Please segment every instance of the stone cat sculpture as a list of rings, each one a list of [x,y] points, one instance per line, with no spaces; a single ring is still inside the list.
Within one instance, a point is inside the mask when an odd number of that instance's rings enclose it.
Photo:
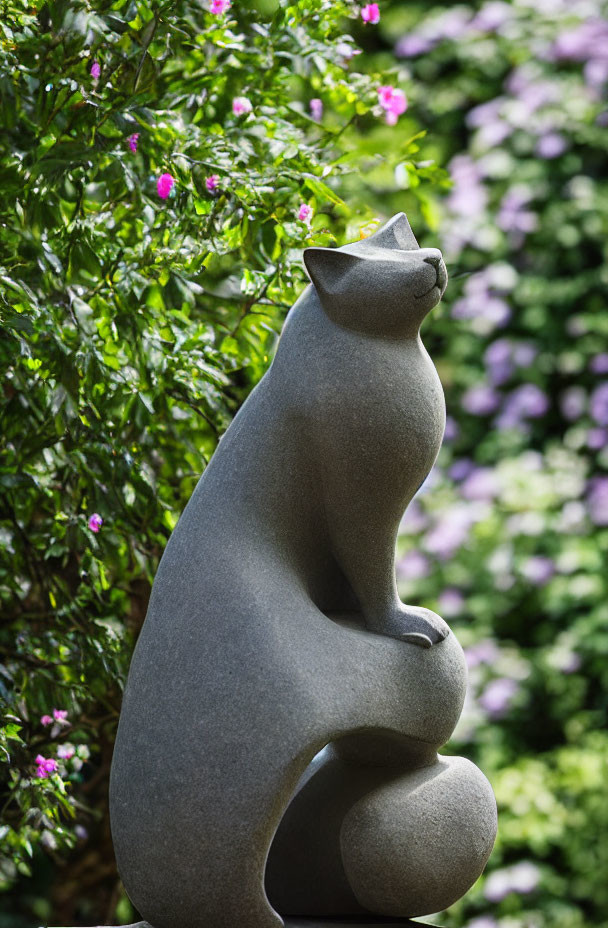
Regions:
[[[436,756],[460,717],[467,675],[461,648],[441,618],[427,609],[403,605],[397,594],[394,565],[397,530],[403,511],[429,472],[439,450],[445,422],[443,393],[437,373],[419,338],[419,325],[444,292],[448,276],[439,250],[419,248],[404,214],[398,214],[370,238],[338,249],[307,248],[303,257],[312,282],[289,312],[272,366],[238,413],[192,495],[162,557],[126,687],[111,776],[112,830],[120,873],[131,900],[154,928],[281,928],[283,916],[411,916],[439,911],[461,896],[481,873],[495,839],[496,808],[489,784],[473,764],[459,758]]]

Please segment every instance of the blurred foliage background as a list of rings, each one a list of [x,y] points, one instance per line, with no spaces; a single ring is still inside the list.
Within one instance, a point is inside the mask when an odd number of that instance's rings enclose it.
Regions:
[[[149,3],[144,0],[1,0],[0,5],[0,311],[1,317],[0,604],[0,928],[125,923],[136,917],[115,873],[107,814],[107,779],[123,684],[160,553],[221,433],[268,365],[286,311],[305,283],[300,251],[307,244],[338,244],[366,233],[371,223],[404,208],[422,244],[442,246],[452,278],[445,299],[424,324],[423,338],[442,376],[450,418],[438,464],[404,518],[397,556],[403,600],[435,608],[451,623],[465,648],[470,670],[470,698],[448,751],[472,757],[490,778],[499,802],[500,837],[485,874],[463,900],[438,917],[447,928],[577,928],[608,925],[607,693],[608,689],[608,337],[606,244],[608,229],[608,5],[600,0],[499,0],[446,4],[384,0],[379,5],[327,0]]]

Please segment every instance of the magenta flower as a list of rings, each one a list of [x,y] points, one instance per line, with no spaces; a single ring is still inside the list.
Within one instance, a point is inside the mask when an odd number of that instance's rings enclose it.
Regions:
[[[46,714],[41,717],[40,722],[42,726],[46,727],[52,724],[53,723],[53,719],[50,715]]]
[[[98,513],[93,513],[89,518],[88,523],[88,527],[93,533],[98,533],[103,523],[103,519]]]
[[[163,199],[167,199],[168,198],[175,183],[175,180],[170,173],[162,173],[158,179],[157,184],[157,188],[158,196]]]
[[[215,15],[223,15],[230,8],[231,4],[231,0],[210,0],[209,12]]]
[[[217,188],[219,184],[220,180],[220,176],[216,174],[213,174],[206,178],[205,182],[206,188],[210,193]]]
[[[246,96],[240,96],[233,99],[232,106],[233,114],[237,116],[250,113],[253,108],[251,101]]]
[[[49,774],[55,772],[58,766],[57,761],[53,759],[46,758],[39,754],[35,760],[37,767],[36,772],[36,776],[40,778],[47,778]]]
[[[313,214],[313,209],[309,205],[302,203],[299,208],[297,215],[297,219],[307,224],[310,224]]]
[[[407,110],[408,104],[407,98],[404,92],[398,88],[396,89],[390,85],[378,87],[379,102],[386,113],[386,120],[389,125],[395,125],[399,116]]]
[[[373,24],[377,24],[380,19],[379,3],[369,3],[361,9],[361,17],[364,23]]]
[[[67,718],[68,714],[67,710],[53,709],[53,717],[56,721],[61,722],[65,722]]]
[[[101,72],[101,68],[99,62],[95,61],[91,64],[90,73],[94,80],[98,80],[100,76]]]
[[[323,101],[319,98],[312,98],[309,103],[311,116],[315,121],[321,121],[323,114]]]
[[[134,133],[128,137],[128,142],[130,150],[134,153],[137,151],[137,147],[138,143],[139,133]]]

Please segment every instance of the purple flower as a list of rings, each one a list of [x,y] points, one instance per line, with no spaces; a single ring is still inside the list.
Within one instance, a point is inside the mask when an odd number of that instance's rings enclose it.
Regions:
[[[592,450],[599,450],[604,447],[605,447],[608,442],[608,429],[594,428],[587,431],[587,440],[586,438],[587,447]]]
[[[483,5],[474,17],[470,24],[472,29],[486,33],[496,31],[510,19],[513,11],[511,5],[503,0],[491,0]]]
[[[590,360],[590,368],[593,373],[600,374],[608,373],[608,353],[603,352],[596,355]]]
[[[311,116],[315,121],[320,122],[323,116],[323,101],[319,98],[312,98],[309,104]]]
[[[424,538],[424,546],[427,551],[442,560],[447,560],[460,548],[467,539],[471,528],[475,521],[475,517],[470,506],[463,504],[456,504],[443,511],[435,524]]]
[[[584,68],[584,77],[586,82],[589,87],[600,92],[608,81],[608,57],[603,59],[599,58],[588,61]]]
[[[98,80],[100,76],[101,72],[101,68],[99,62],[95,61],[91,64],[90,73],[94,80]]]
[[[67,719],[68,714],[67,710],[62,710],[54,708],[53,711],[53,716],[54,720],[61,723],[65,723]]]
[[[521,567],[521,572],[525,579],[534,585],[541,586],[548,582],[555,573],[555,566],[553,561],[549,558],[540,555],[528,558]]]
[[[538,156],[545,159],[552,159],[560,156],[567,149],[567,143],[564,137],[560,134],[556,132],[549,132],[539,138],[535,149]]]
[[[500,869],[493,872],[486,878],[484,886],[484,896],[491,902],[499,902],[507,896],[511,890],[511,885],[509,873],[508,869]]]
[[[428,520],[418,500],[414,499],[408,507],[402,518],[399,530],[400,534],[416,534],[428,526]]]
[[[487,191],[482,182],[483,175],[479,166],[469,155],[457,155],[448,163],[453,182],[453,187],[447,199],[447,205],[451,212],[458,216],[469,217],[476,217],[483,212],[487,204],[488,196]]]
[[[505,714],[509,707],[513,698],[519,689],[518,683],[513,679],[502,677],[491,681],[486,687],[483,692],[479,697],[479,703],[491,718],[499,718]]]
[[[532,344],[523,342],[515,346],[513,352],[513,360],[518,367],[526,367],[530,366],[537,355],[537,350]]]
[[[492,384],[496,386],[500,385],[506,382],[513,372],[513,364],[511,360],[512,347],[510,341],[505,338],[500,338],[491,343],[487,348],[484,354],[484,360],[486,364],[487,373]]]
[[[446,416],[446,422],[444,436],[444,441],[447,442],[452,441],[458,437],[459,431],[458,424],[452,416]]]
[[[551,50],[550,56],[556,60],[565,60],[588,61],[596,58],[605,60],[608,43],[608,20],[590,17],[586,20],[576,29],[571,28],[559,35]]]
[[[589,481],[586,501],[589,514],[591,520],[594,524],[603,526],[608,525],[608,477],[602,476],[598,476],[593,478]]]
[[[451,479],[458,482],[466,478],[471,472],[475,466],[472,460],[468,458],[462,458],[454,461],[448,471],[448,474]]]
[[[587,402],[587,396],[585,390],[579,386],[574,386],[565,390],[560,397],[560,409],[564,418],[569,421],[574,421],[582,416],[586,408]]]
[[[540,875],[540,871],[536,865],[528,861],[522,861],[511,868],[510,872],[511,886],[512,891],[523,894],[531,893],[539,883]]]
[[[396,57],[406,57],[404,58],[414,57],[429,52],[436,44],[438,40],[420,34],[412,33],[401,38],[397,43],[395,50]]]
[[[438,599],[438,603],[440,614],[448,618],[453,617],[462,613],[465,603],[462,593],[456,588],[446,588],[440,595]]]
[[[538,224],[538,216],[533,212],[525,208],[532,198],[528,189],[520,185],[515,185],[506,192],[501,201],[496,220],[499,227],[508,233],[513,233],[514,241],[521,242],[526,234],[535,230]]]
[[[464,650],[467,666],[471,669],[481,664],[491,664],[495,662],[501,653],[495,642],[491,639],[483,639]]]
[[[495,411],[498,406],[500,398],[498,393],[490,386],[486,384],[478,384],[468,389],[464,394],[462,398],[461,404],[464,410],[472,415],[481,416],[485,416]]]
[[[93,513],[88,520],[88,527],[93,533],[98,533],[103,523],[103,518],[97,513]]]
[[[127,141],[131,152],[136,153],[138,144],[139,133],[134,133],[128,137]]]
[[[167,199],[169,196],[175,183],[175,180],[170,173],[162,173],[158,179],[157,184],[157,188],[158,196],[162,199]]]
[[[538,885],[540,877],[540,871],[536,865],[528,861],[523,861],[513,866],[495,871],[485,880],[484,895],[489,901],[498,902],[505,898],[511,892],[526,894],[532,892]]]
[[[212,192],[218,187],[220,180],[220,176],[217,174],[213,174],[206,178],[205,183],[207,191]]]
[[[416,580],[427,576],[429,572],[429,561],[421,552],[414,550],[410,550],[403,555],[397,563],[396,568],[398,578],[402,580]]]
[[[52,724],[53,723],[53,719],[50,715],[46,714],[41,717],[40,722],[42,726],[46,727]]]
[[[471,17],[469,12],[459,8],[447,10],[435,19],[431,25],[433,35],[445,40],[455,40],[464,35],[467,31]]]
[[[590,412],[591,416],[598,425],[608,426],[608,382],[603,382],[595,388],[590,397]]]
[[[476,501],[489,501],[499,494],[499,488],[496,475],[492,467],[475,467],[465,479],[461,485],[460,491],[462,496],[465,500]]]
[[[489,915],[482,915],[467,922],[468,928],[498,928],[498,923],[496,919]]]
[[[231,4],[230,0],[210,0],[209,12],[214,15],[223,15],[230,8]]]
[[[530,383],[524,383],[510,393],[505,402],[502,413],[508,421],[516,423],[521,419],[539,418],[546,414],[549,407],[549,401],[545,393],[537,385]]]

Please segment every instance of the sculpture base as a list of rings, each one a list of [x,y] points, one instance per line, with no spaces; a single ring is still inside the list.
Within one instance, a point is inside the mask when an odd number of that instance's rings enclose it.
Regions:
[[[416,922],[411,920],[376,917],[364,918],[352,920],[330,919],[291,918],[285,918],[285,928],[392,928],[418,928],[426,923]]]
[[[426,923],[404,919],[396,919],[369,916],[361,918],[351,918],[347,920],[339,919],[326,919],[289,917],[285,918],[285,928],[422,928]],[[123,928],[153,928],[146,922],[142,921],[123,926]],[[437,928],[429,925],[428,928]]]

